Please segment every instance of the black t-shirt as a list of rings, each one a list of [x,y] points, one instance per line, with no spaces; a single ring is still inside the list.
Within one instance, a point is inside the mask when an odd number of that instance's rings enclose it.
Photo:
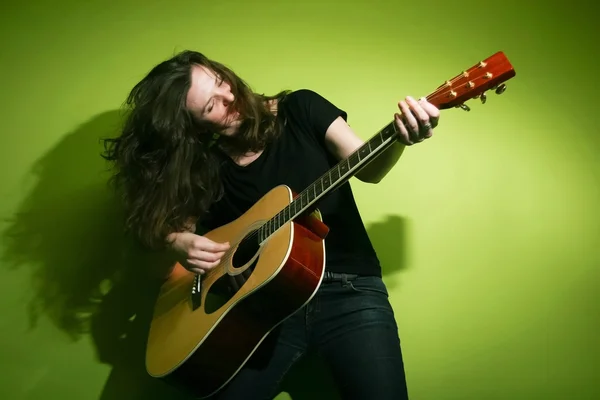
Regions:
[[[290,93],[278,106],[278,117],[287,119],[281,135],[269,145],[255,161],[244,167],[237,165],[231,158],[224,156],[220,173],[225,192],[224,197],[213,205],[201,223],[203,228],[211,230],[238,218],[271,189],[283,183],[288,186],[298,194],[339,162],[327,150],[324,143],[326,130],[337,117],[347,118],[346,113],[312,90],[301,89]],[[326,253],[326,271],[341,272],[381,276],[380,264],[358,211],[349,182],[347,182],[318,201],[317,207],[320,211],[324,222],[330,229],[325,241]]]

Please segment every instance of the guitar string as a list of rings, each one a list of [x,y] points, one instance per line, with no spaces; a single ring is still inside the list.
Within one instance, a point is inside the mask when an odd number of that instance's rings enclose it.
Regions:
[[[430,94],[426,96],[427,101],[430,101],[434,98],[445,93],[449,93],[454,89],[453,85],[462,80],[469,77],[473,69],[479,67],[476,66],[458,75],[447,81]],[[264,229],[267,223],[280,215],[283,210],[281,210],[266,222],[249,235],[244,237],[242,240],[253,240],[258,237],[260,229]],[[225,270],[227,265],[233,259],[234,252],[228,251],[225,257],[224,256],[219,264],[220,269]],[[308,192],[308,190],[315,184],[311,184],[301,192],[298,195],[292,202]],[[471,82],[483,78],[483,74],[470,80]],[[232,247],[236,247],[241,241],[231,246]],[[325,174],[319,178],[319,182],[324,176],[329,174]],[[468,74],[465,77],[465,72]],[[473,90],[476,86],[470,89]]]
[[[443,85],[439,87],[433,92],[426,97],[428,101],[439,95],[452,91],[453,88],[452,85],[461,80],[469,77],[462,74],[457,76],[448,81]],[[221,261],[220,265],[224,270],[226,265],[232,260],[233,256],[233,252],[228,252],[226,257]],[[244,238],[248,240],[252,240],[258,237],[260,228],[264,229],[265,224],[255,230],[249,235]],[[297,196],[300,197],[305,194],[314,185],[310,185]],[[272,217],[269,221],[276,217],[280,216],[281,211]],[[482,78],[482,76],[478,76],[470,81],[476,80]],[[236,243],[233,247],[234,247],[240,243]],[[322,176],[321,178],[318,180],[322,180]]]

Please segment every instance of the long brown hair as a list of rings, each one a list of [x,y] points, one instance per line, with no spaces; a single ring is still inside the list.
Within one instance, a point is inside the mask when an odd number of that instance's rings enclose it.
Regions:
[[[111,162],[115,171],[111,181],[122,196],[126,213],[125,225],[143,244],[151,248],[163,248],[170,233],[186,230],[190,219],[201,219],[213,202],[222,196],[223,190],[219,177],[220,159],[216,152],[217,146],[230,153],[261,150],[282,131],[280,121],[269,108],[269,100],[281,101],[288,92],[284,91],[272,97],[254,93],[247,84],[226,66],[210,59],[198,52],[186,50],[155,66],[131,91],[124,105],[127,115],[120,137],[103,139],[105,152],[101,156]],[[233,106],[244,120],[234,138],[220,141],[214,147],[214,140],[222,127],[195,119],[186,107],[186,97],[191,85],[191,70],[194,65],[204,66],[213,71],[230,85],[235,98]]]

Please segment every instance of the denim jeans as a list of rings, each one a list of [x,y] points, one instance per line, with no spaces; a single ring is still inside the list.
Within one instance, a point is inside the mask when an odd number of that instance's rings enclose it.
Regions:
[[[310,350],[319,352],[330,369],[342,399],[395,400],[408,399],[404,368],[397,327],[384,282],[378,276],[357,277],[350,281],[324,282],[310,302],[281,324],[258,349],[245,366],[215,398],[222,400],[254,400],[273,399],[279,392],[279,386],[284,376],[294,363]]]

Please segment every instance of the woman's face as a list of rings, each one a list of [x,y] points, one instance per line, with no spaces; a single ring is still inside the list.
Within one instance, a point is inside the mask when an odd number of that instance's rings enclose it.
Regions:
[[[193,65],[191,75],[191,86],[187,94],[186,102],[186,106],[197,119],[211,122],[219,125],[224,128],[222,134],[229,136],[234,135],[241,123],[240,114],[230,106],[233,102],[235,97],[231,90],[230,84],[224,81],[213,71],[203,66]]]

